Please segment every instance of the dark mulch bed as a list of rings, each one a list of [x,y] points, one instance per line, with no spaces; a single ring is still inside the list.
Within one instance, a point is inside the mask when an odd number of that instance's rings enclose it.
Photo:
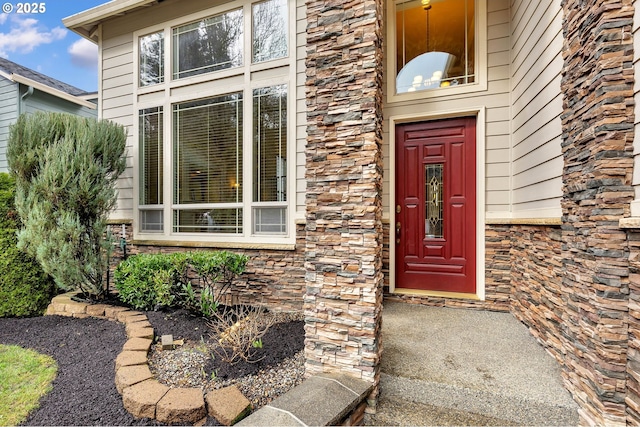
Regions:
[[[253,355],[254,360],[260,360],[256,363],[249,363],[242,361],[232,366],[217,359],[210,365],[204,368],[208,376],[214,369],[219,379],[231,379],[254,374],[267,367],[276,365],[281,361],[292,356],[304,347],[304,321],[294,321],[285,323],[278,323],[271,326],[263,338],[263,341],[270,344],[268,349],[256,349]],[[146,313],[153,326],[157,336],[172,335],[174,339],[183,339],[196,342],[210,339],[209,332],[206,319],[192,315],[187,311],[181,309]]]
[[[117,322],[98,319],[79,319],[57,316],[15,319],[0,318],[0,344],[14,344],[52,356],[58,362],[58,374],[53,384],[53,390],[41,400],[39,409],[31,415],[23,425],[160,425],[154,420],[133,418],[124,408],[114,383],[115,374],[114,363],[126,340],[124,326]],[[302,348],[304,337],[302,322],[290,322],[272,327],[265,339],[278,344],[277,348],[270,346],[273,356],[269,355],[260,363],[251,365],[239,364],[218,373],[231,378],[253,372],[291,355]],[[148,312],[148,316],[158,335],[171,334],[175,337],[195,340],[208,339],[204,320],[184,312]],[[209,417],[207,425],[216,425],[216,421]]]

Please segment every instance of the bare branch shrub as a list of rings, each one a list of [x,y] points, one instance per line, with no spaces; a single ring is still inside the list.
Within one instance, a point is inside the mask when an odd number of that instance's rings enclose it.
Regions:
[[[212,319],[208,323],[211,337],[218,341],[213,351],[221,360],[232,365],[242,361],[249,363],[256,363],[265,357],[257,357],[258,350],[262,347],[262,338],[268,330],[276,321],[275,315],[266,311],[265,306],[235,305],[213,313]]]

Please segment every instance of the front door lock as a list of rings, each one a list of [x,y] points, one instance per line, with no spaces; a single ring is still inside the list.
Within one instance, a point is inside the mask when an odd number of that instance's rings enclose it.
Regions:
[[[401,222],[398,221],[396,224],[396,243],[398,244],[400,243],[401,227]]]

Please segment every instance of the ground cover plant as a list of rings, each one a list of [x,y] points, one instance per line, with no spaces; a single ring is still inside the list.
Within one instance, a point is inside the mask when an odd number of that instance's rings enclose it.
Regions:
[[[10,170],[16,181],[15,205],[23,224],[18,234],[18,246],[37,259],[45,272],[53,277],[58,287],[64,290],[79,290],[92,299],[101,299],[105,290],[103,285],[109,253],[114,243],[106,238],[107,216],[115,205],[117,197],[116,180],[125,168],[125,151],[126,133],[123,127],[109,121],[84,118],[68,114],[39,112],[31,115],[21,115],[11,128],[7,148],[7,158]]]
[[[13,345],[0,345],[0,426],[7,426],[16,425],[25,421],[29,413],[38,408],[40,398],[51,390],[51,384],[57,373],[57,364],[52,357]]]

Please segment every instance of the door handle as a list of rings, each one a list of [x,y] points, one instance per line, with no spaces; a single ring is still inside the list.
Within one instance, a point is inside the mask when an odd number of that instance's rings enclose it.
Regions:
[[[400,244],[401,226],[401,222],[398,221],[396,224],[396,234],[397,238],[396,239],[396,243]]]

